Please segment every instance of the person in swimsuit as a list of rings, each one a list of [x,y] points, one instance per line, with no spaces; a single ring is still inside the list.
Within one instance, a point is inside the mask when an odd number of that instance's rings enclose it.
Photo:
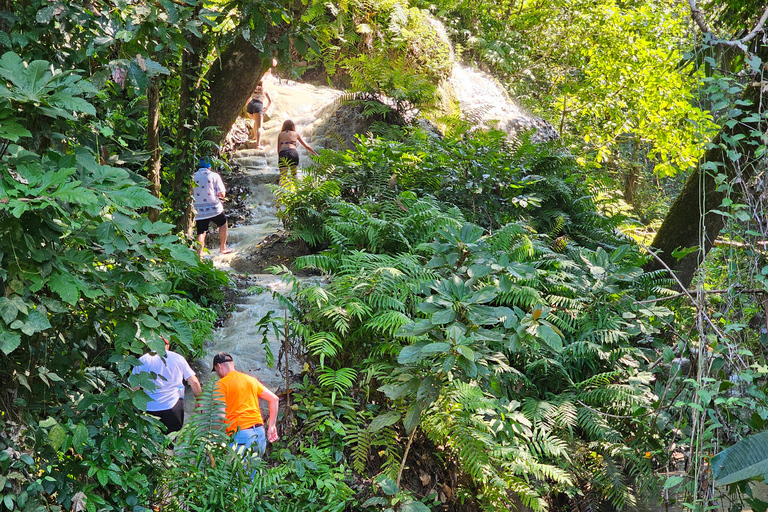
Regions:
[[[290,120],[286,120],[282,126],[282,130],[278,136],[278,162],[280,173],[280,181],[282,185],[288,179],[288,171],[290,171],[290,176],[295,180],[297,176],[297,170],[299,163],[299,156],[297,150],[297,143],[301,143],[311,154],[316,155],[319,154],[305,142],[299,133],[295,131],[295,126],[294,122]]]
[[[261,129],[263,117],[263,113],[268,109],[272,102],[268,92],[263,88],[263,81],[260,81],[252,93],[246,108],[249,115],[254,122],[251,132],[251,139],[255,139],[257,147],[261,147]],[[265,98],[267,103],[264,104]]]

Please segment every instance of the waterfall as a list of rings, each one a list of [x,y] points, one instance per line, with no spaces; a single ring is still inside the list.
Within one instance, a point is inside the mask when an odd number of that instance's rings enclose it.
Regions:
[[[511,136],[515,136],[527,131],[533,131],[532,140],[538,142],[558,139],[559,135],[554,127],[544,119],[531,115],[512,100],[498,81],[487,74],[467,65],[459,63],[454,63],[448,82],[458,103],[464,119],[476,125],[496,128],[505,132]]]

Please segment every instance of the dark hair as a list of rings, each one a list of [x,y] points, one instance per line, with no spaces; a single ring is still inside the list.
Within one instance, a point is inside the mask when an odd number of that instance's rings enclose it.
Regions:
[[[285,121],[284,122],[282,126],[282,132],[289,131],[295,131],[295,125],[293,121],[289,119]]]
[[[212,366],[212,373],[216,365],[228,362],[232,362],[233,360],[232,356],[228,353],[224,352],[220,352],[214,356]]]

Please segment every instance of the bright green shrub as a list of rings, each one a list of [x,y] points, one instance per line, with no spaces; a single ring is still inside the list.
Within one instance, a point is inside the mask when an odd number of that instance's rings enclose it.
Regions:
[[[158,424],[139,412],[146,406],[146,393],[131,391],[136,379],[127,377],[137,356],[150,349],[164,351],[163,335],[185,350],[196,351],[210,323],[193,332],[181,311],[198,310],[198,306],[183,303],[163,265],[172,261],[179,272],[191,271],[200,264],[196,254],[171,233],[172,225],[148,221],[140,212],[161,203],[147,191],[144,179],[122,168],[105,165],[86,143],[91,137],[89,122],[98,114],[89,99],[96,91],[90,83],[43,60],[27,62],[9,51],[0,58],[0,116],[2,120],[0,167],[0,363],[2,442],[12,453],[25,456],[3,466],[3,484],[0,489],[7,509],[20,506],[11,496],[25,491],[28,509],[140,510],[149,502],[157,476],[154,460],[163,452]],[[28,474],[11,471],[20,460]],[[45,132],[48,142],[36,136]]]

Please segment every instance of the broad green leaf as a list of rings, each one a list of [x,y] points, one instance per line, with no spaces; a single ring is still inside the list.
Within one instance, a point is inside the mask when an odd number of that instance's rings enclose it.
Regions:
[[[414,337],[419,336],[433,329],[435,327],[429,319],[424,319],[404,325],[398,329],[395,335],[398,337]]]
[[[0,350],[6,355],[8,355],[19,347],[21,341],[21,337],[18,333],[13,333],[3,328],[0,332]]]
[[[148,328],[153,329],[160,327],[160,324],[157,319],[149,315],[145,314],[140,314],[140,320],[143,325]]]
[[[400,512],[431,512],[431,509],[422,503],[418,501],[413,500],[409,500],[402,503],[400,510]]]
[[[384,506],[388,504],[388,502],[385,498],[378,496],[374,496],[365,501],[362,506],[363,508],[367,508],[375,505]]]
[[[458,345],[456,348],[457,352],[463,356],[470,361],[474,361],[475,359],[475,355],[471,348],[465,345]]]
[[[491,271],[491,267],[487,265],[472,265],[468,268],[467,272],[470,277],[477,278],[482,277],[488,275]]]
[[[149,396],[143,391],[139,390],[134,393],[132,397],[132,402],[135,407],[140,410],[145,411],[147,405],[150,400]]]
[[[84,424],[80,423],[75,428],[73,434],[72,446],[76,453],[81,454],[83,453],[85,445],[89,438],[89,433],[87,428]]]
[[[0,316],[7,325],[14,321],[19,311],[15,303],[6,297],[0,297]]]
[[[59,424],[55,424],[50,430],[48,436],[49,443],[55,450],[59,450],[63,445],[66,439],[67,433],[65,428]]]
[[[479,226],[472,224],[467,223],[462,226],[460,234],[460,239],[462,243],[469,244],[473,244],[479,240],[483,234],[483,230]]]
[[[430,320],[432,324],[437,325],[442,325],[450,323],[456,319],[456,313],[451,309],[443,309],[431,315]]]
[[[401,418],[401,414],[394,411],[389,411],[382,414],[373,419],[369,425],[367,429],[371,432],[376,432],[386,427],[394,424],[398,422]]]
[[[416,392],[420,384],[420,379],[416,378],[412,378],[399,385],[390,384],[381,386],[378,390],[382,391],[390,400],[397,400],[413,394]]]
[[[711,466],[715,486],[721,486],[768,474],[768,430],[750,436],[738,442],[732,446],[720,452],[711,459]]]
[[[70,275],[59,273],[56,274],[52,275],[48,282],[50,289],[61,297],[61,299],[71,305],[75,304],[79,298],[79,289]]]
[[[678,475],[674,475],[667,478],[664,484],[664,489],[669,489],[674,487],[678,485],[684,481],[684,477]]]
[[[434,343],[430,343],[422,347],[420,354],[420,359],[432,354],[441,353],[447,353],[450,349],[450,344],[443,342],[436,342]]]
[[[548,325],[543,323],[537,327],[537,332],[539,337],[552,349],[558,352],[562,350],[563,346],[561,337]]]
[[[476,304],[485,304],[493,300],[497,295],[499,290],[494,286],[488,286],[473,294],[471,298],[468,302]]]
[[[159,206],[162,204],[160,200],[154,196],[146,189],[138,185],[130,187],[109,191],[108,198],[116,204],[122,206],[133,209]]]
[[[381,489],[383,493],[389,496],[394,496],[399,490],[397,486],[395,481],[387,476],[382,475],[377,479],[377,483]]]
[[[426,345],[426,342],[418,342],[414,344],[404,347],[401,350],[398,356],[398,363],[403,365],[417,362],[421,360],[422,358],[421,352],[423,347]]]
[[[0,121],[0,138],[6,139],[16,143],[21,137],[30,137],[33,135],[25,127],[12,120],[3,119],[5,120]]]
[[[416,308],[417,310],[426,314],[431,314],[435,313],[439,311],[442,311],[446,308],[441,304],[435,304],[432,300],[428,300],[417,305]],[[432,299],[432,297],[429,298]]]
[[[39,422],[39,426],[43,428],[46,428],[51,427],[57,424],[56,420],[52,417],[49,417],[44,420]]]
[[[29,335],[52,328],[45,314],[38,309],[34,309],[29,312],[22,332]]]
[[[173,244],[170,248],[170,254],[172,259],[186,263],[193,266],[199,262],[199,258],[196,252],[187,247],[180,244]]]
[[[406,413],[406,415],[403,421],[406,431],[409,435],[419,425],[421,417],[422,407],[422,403],[416,402],[410,405]]]

